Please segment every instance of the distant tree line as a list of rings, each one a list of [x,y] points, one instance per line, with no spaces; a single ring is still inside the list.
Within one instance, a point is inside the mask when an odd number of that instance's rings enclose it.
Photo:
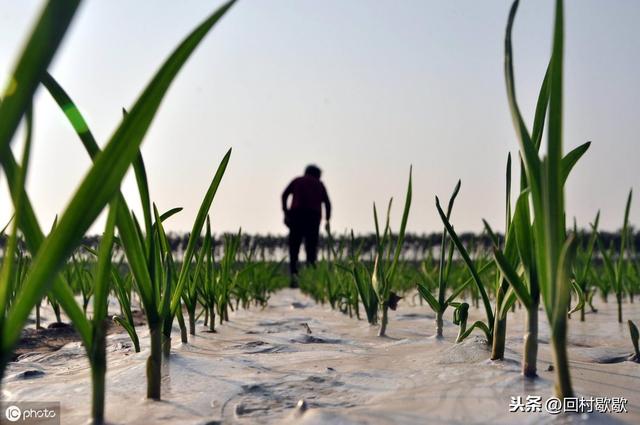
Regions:
[[[278,261],[286,256],[288,250],[287,235],[278,235],[242,234],[241,251],[243,256],[251,256],[255,260]],[[406,236],[402,255],[404,259],[418,261],[430,253],[437,255],[443,233],[417,234],[409,232]],[[375,233],[363,235],[354,235],[353,240],[350,234],[344,234],[334,235],[332,242],[335,249],[340,249],[346,253],[358,248],[364,257],[374,255],[375,239]],[[458,234],[464,244],[474,251],[491,249],[491,241],[488,235],[467,232]],[[186,249],[189,234],[169,233],[168,241],[173,251],[179,255]],[[603,231],[599,233],[605,247],[620,245],[620,232],[609,232]],[[224,251],[224,238],[232,234],[219,234],[214,236],[214,248],[216,255],[221,255]],[[640,233],[632,229],[630,247],[634,253],[640,252]],[[96,250],[100,241],[100,235],[85,236],[82,244]],[[319,246],[322,253],[327,251],[330,241],[325,233],[320,237]],[[578,240],[585,244],[590,232],[581,229],[578,233]],[[4,252],[7,236],[0,235],[0,251]],[[26,251],[25,247],[21,245],[22,249]],[[503,235],[497,234],[502,239]],[[201,246],[202,238],[198,245]]]

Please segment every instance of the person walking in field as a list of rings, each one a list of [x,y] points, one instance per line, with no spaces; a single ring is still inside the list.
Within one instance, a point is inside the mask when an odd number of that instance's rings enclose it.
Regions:
[[[321,180],[321,171],[316,165],[310,165],[306,167],[304,175],[296,178],[288,185],[282,195],[282,208],[284,212],[285,223],[289,229],[289,236],[288,240],[289,248],[291,287],[297,287],[298,257],[301,244],[304,239],[307,264],[314,265],[316,260],[320,226],[322,215],[322,204],[325,205],[326,226],[328,226],[331,215],[331,204],[325,187]],[[289,208],[288,199],[292,195],[292,200]]]

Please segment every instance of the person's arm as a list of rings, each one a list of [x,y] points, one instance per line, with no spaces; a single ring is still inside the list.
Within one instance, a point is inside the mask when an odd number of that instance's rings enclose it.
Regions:
[[[327,191],[325,186],[323,184],[323,203],[325,204],[326,220],[329,221],[331,217],[331,203],[328,196]]]
[[[292,181],[287,187],[283,193],[281,198],[282,204],[282,209],[285,213],[286,212],[288,211],[287,204],[288,198],[293,192],[293,185],[294,181]]]

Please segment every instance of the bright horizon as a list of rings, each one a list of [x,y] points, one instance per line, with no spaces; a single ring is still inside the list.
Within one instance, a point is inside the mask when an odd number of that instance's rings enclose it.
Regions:
[[[503,71],[503,36],[510,1],[481,2],[373,1],[239,1],[203,42],[172,85],[142,147],[152,196],[161,211],[180,205],[186,209],[165,224],[168,231],[189,232],[199,204],[221,158],[229,147],[233,148],[232,158],[210,213],[214,232],[285,233],[279,198],[286,185],[310,163],[319,164],[333,205],[332,229],[369,233],[373,230],[372,201],[383,207],[393,195],[392,228],[398,229],[410,164],[413,168],[413,202],[407,230],[414,233],[439,232],[443,228],[434,205],[435,194],[445,201],[459,178],[463,181],[451,221],[459,231],[481,231],[483,217],[497,229],[504,228],[504,176],[507,154],[517,155],[517,144],[507,104]],[[640,57],[640,4],[632,1],[601,2],[573,0],[566,3],[564,135],[566,151],[591,139],[593,146],[572,172],[565,192],[569,225],[576,216],[579,227],[586,227],[600,208],[602,230],[620,229],[627,193],[632,186],[636,194],[629,221],[639,224],[638,128]],[[183,1],[128,2],[118,1],[83,3],[50,70],[83,112],[99,144],[104,145],[121,118],[121,107],[129,107],[173,48],[221,2]],[[27,190],[44,229],[64,207],[91,163],[72,129],[45,89],[38,89],[35,106],[35,129]],[[552,21],[552,1],[522,3],[515,23],[514,44],[517,93],[527,123],[531,122],[535,101],[549,56]],[[31,0],[4,4],[0,11],[0,76],[3,84],[43,3]],[[4,178],[0,178],[0,228],[13,214]],[[132,206],[139,212],[135,181],[131,172],[121,188]],[[18,157],[21,148],[20,133],[11,145]],[[101,233],[104,221],[98,220],[89,233]],[[518,176],[515,160],[513,202]]]

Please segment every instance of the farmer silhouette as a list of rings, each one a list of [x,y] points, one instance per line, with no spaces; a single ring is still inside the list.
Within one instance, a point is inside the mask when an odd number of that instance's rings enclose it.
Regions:
[[[296,178],[288,185],[282,195],[282,206],[285,217],[284,221],[289,229],[289,236],[288,240],[289,248],[291,283],[291,287],[297,287],[298,257],[301,243],[304,239],[307,264],[314,265],[316,260],[321,218],[321,207],[324,202],[326,215],[326,226],[328,226],[331,214],[331,204],[325,186],[320,180],[321,171],[316,165],[310,165],[306,167],[304,175]],[[294,196],[290,207],[286,206],[290,195]]]

